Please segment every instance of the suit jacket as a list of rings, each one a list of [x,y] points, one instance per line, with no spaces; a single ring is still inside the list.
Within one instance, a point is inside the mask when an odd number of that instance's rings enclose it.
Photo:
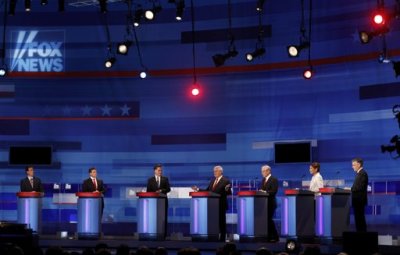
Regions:
[[[215,178],[212,179],[209,184],[206,190],[208,191],[212,191],[213,192],[221,195],[220,200],[220,207],[222,211],[226,211],[228,207],[228,203],[227,198],[228,195],[232,194],[232,191],[230,186],[227,191],[225,188],[227,184],[231,185],[231,184],[230,180],[223,176],[222,176],[218,183],[216,185],[213,191],[213,187],[215,180]]]
[[[40,179],[36,177],[33,177],[33,188],[29,181],[28,176],[20,181],[20,188],[21,192],[30,192],[34,191],[39,192],[44,192],[44,190]]]
[[[278,182],[277,178],[276,178],[271,175],[266,183],[265,181],[264,183],[264,177],[260,189],[267,192],[269,194],[268,201],[268,205],[272,207],[273,208],[277,208],[276,195],[278,191]]]
[[[352,204],[354,205],[358,205],[363,206],[367,205],[367,194],[368,180],[368,176],[365,170],[361,169],[356,175],[353,184],[351,188],[352,196]]]
[[[150,177],[147,182],[147,192],[156,192],[157,190],[161,190],[161,193],[166,194],[170,192],[171,191],[169,181],[167,177],[163,176],[161,176],[160,181],[160,186],[159,188],[155,177],[155,176],[151,177]]]
[[[96,190],[96,188],[91,178],[87,178],[89,179],[84,180],[82,187],[82,191],[85,192],[95,192]],[[106,190],[105,186],[102,180],[96,178],[97,186],[97,191],[98,191],[104,194]]]

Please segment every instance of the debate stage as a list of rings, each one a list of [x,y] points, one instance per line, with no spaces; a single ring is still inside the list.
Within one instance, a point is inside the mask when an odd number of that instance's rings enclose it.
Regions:
[[[175,254],[179,249],[191,247],[197,248],[204,254],[215,254],[216,250],[226,244],[222,242],[194,242],[187,238],[189,240],[176,240],[154,241],[140,241],[131,236],[127,237],[117,236],[105,236],[98,240],[80,240],[70,237],[66,239],[61,239],[54,236],[41,236],[39,239],[39,246],[44,249],[53,246],[59,246],[66,250],[82,250],[86,248],[94,248],[99,243],[106,243],[110,249],[115,251],[118,246],[122,244],[128,245],[132,250],[136,250],[139,247],[145,246],[151,249],[154,249],[158,247],[164,247],[168,249],[170,255]],[[232,241],[243,254],[254,254],[255,251],[261,247],[265,247],[275,253],[285,251],[285,245],[287,240],[284,238],[280,238],[280,242],[275,243],[261,242],[248,242]],[[343,250],[341,241],[323,241],[316,239],[302,242],[299,242],[303,249],[308,246],[319,246],[321,250],[322,254],[337,254]],[[393,255],[396,254],[400,254],[400,246],[379,245],[379,251],[383,254]]]

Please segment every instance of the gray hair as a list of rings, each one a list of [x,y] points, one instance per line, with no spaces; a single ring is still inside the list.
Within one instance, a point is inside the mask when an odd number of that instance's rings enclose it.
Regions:
[[[221,173],[223,173],[223,169],[222,166],[218,165],[216,165],[215,167],[214,165],[214,170],[216,170],[216,169],[221,171]]]
[[[265,170],[263,169],[267,170],[270,170],[271,172],[271,167],[268,165],[263,165],[261,168],[261,170]]]

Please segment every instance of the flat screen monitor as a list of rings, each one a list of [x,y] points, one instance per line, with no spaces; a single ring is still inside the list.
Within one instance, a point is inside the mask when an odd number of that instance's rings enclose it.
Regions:
[[[9,165],[51,165],[52,163],[52,146],[11,146],[9,149]]]
[[[290,142],[286,143],[275,143],[274,145],[275,159],[275,163],[310,163],[311,161],[311,142]]]

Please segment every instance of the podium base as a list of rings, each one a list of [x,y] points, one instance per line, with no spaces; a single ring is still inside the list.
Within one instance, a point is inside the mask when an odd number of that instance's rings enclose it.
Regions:
[[[100,239],[100,233],[78,233],[77,236],[78,239],[83,240],[96,240]]]
[[[139,241],[161,241],[165,240],[165,238],[164,234],[156,233],[158,234],[141,233],[139,233]]]
[[[192,241],[196,242],[197,241],[219,241],[219,237],[218,233],[217,235],[200,235],[192,234],[191,237],[192,237]]]
[[[240,237],[239,241],[242,242],[266,242],[268,238],[267,235],[263,236],[252,236],[244,235],[240,235]]]

